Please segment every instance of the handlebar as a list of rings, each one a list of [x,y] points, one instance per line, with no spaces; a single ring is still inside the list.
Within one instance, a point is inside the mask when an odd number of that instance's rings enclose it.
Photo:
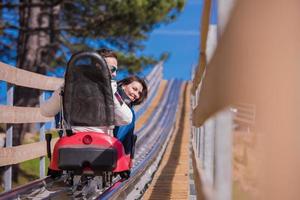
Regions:
[[[96,52],[90,52],[92,51],[88,52],[89,51],[85,52],[80,52],[73,55],[72,56],[70,59],[70,61],[68,63],[68,67],[71,66],[73,66],[76,62],[77,61],[82,58],[86,57],[90,57],[94,59],[95,61],[101,65],[102,65],[106,66],[107,64],[104,58]],[[97,67],[100,67],[96,65],[94,65]]]

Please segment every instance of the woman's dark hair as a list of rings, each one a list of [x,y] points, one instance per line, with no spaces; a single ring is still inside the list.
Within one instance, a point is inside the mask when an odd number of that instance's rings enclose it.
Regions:
[[[102,49],[98,49],[96,52],[101,55],[101,56],[105,58],[109,57],[113,57],[113,58],[117,59],[117,54],[113,51],[109,49],[101,48]]]
[[[148,94],[148,88],[146,83],[145,80],[137,76],[132,76],[128,77],[117,82],[118,87],[128,85],[133,82],[135,81],[138,82],[142,85],[143,89],[139,98],[140,99],[138,99],[133,102],[132,101],[132,105],[138,105],[142,103],[147,98]]]

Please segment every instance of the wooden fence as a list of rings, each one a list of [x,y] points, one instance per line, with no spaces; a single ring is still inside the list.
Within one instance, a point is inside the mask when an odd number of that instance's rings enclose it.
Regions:
[[[220,107],[214,110],[214,112],[205,112],[199,109],[199,104],[211,105],[211,99],[201,97],[202,89],[208,85],[205,82],[208,65],[212,58],[217,46],[219,31],[219,24],[211,20],[212,16],[217,14],[213,12],[220,12],[220,10],[215,9],[217,3],[221,9],[222,9],[233,2],[226,3],[222,0],[212,1],[213,0],[208,0],[204,1],[201,26],[201,49],[199,63],[192,76],[193,82],[191,96],[191,103],[193,111],[192,119],[193,121],[191,141],[197,174],[202,186],[202,191],[206,199],[221,199],[228,200],[232,198],[232,145],[232,133],[235,113],[228,107]],[[229,10],[223,13],[223,17],[228,18]],[[217,94],[217,91],[211,91],[216,94]],[[227,22],[218,22],[222,24]],[[222,32],[224,28],[222,27]]]
[[[204,186],[209,186],[211,193],[206,196],[216,199],[299,199],[299,176],[298,169],[300,165],[299,136],[299,101],[300,97],[299,88],[300,83],[299,74],[299,57],[300,47],[299,37],[300,29],[298,23],[300,2],[295,0],[278,0],[270,2],[255,0],[250,1],[220,0],[204,0],[202,23],[201,50],[199,64],[193,75],[192,101],[193,113],[193,139],[194,149]],[[214,25],[210,20],[214,7],[217,7],[218,22]],[[211,35],[217,42],[214,52],[208,51],[212,44]],[[218,124],[218,118],[223,119],[223,123]],[[218,164],[223,162],[224,164],[221,169]],[[217,34],[213,34],[212,30],[217,30]],[[276,15],[280,12],[285,15]],[[229,20],[223,23],[223,19]],[[219,180],[227,180],[223,182]]]
[[[40,102],[45,101],[45,91],[53,91],[59,87],[63,83],[63,79],[41,75],[13,67],[4,63],[0,62],[0,80],[7,82],[7,101],[6,105],[0,105],[0,123],[6,124],[6,129],[5,148],[0,148],[0,166],[6,166],[3,178],[5,191],[10,190],[12,186],[11,178],[12,176],[12,169],[11,165],[19,163],[36,158],[40,158],[40,176],[41,178],[45,177],[45,157],[46,153],[45,130],[45,123],[53,120],[53,118],[48,118],[41,115],[39,107],[21,107],[13,106],[13,95],[15,86],[20,86],[37,89],[41,90],[40,98]],[[40,127],[40,142],[17,146],[12,146],[13,134],[13,124],[19,124],[22,123],[39,123]]]

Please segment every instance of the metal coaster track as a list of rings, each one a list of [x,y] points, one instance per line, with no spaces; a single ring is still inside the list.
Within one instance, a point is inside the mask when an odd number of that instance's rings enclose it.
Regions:
[[[156,166],[157,165],[163,152],[173,127],[176,113],[177,109],[175,109],[177,106],[180,93],[180,90],[177,89],[180,88],[181,82],[175,81],[169,84],[170,89],[167,96],[167,100],[163,104],[163,106],[159,108],[158,113],[159,117],[154,121],[150,123],[151,128],[142,135],[145,137],[141,137],[137,143],[137,154],[138,160],[133,168],[131,178],[103,193],[99,197],[99,199],[114,199],[118,197],[133,199],[129,197],[129,195],[135,199],[141,196],[146,185],[147,181],[151,180],[153,169],[147,170],[151,166],[156,162]],[[139,181],[143,183],[138,187],[136,187]],[[136,191],[134,192],[130,194],[131,191]],[[147,141],[146,144],[143,140]],[[140,188],[141,185],[144,188]],[[145,176],[142,178],[140,177]]]

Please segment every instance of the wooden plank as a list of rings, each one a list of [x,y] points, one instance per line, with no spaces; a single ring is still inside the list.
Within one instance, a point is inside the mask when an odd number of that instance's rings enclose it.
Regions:
[[[40,108],[36,107],[24,107],[10,106],[0,105],[0,123],[10,123],[14,124],[19,123],[31,123],[44,122],[48,122],[53,120],[53,118],[50,118],[42,116],[40,112]]]
[[[54,77],[51,77],[31,72],[14,67],[6,64],[2,62],[0,62],[0,80],[2,80],[12,84],[21,86],[26,87],[44,90],[51,90],[51,91],[55,90],[60,87],[63,83],[63,79]]]
[[[0,148],[0,166],[12,165],[15,164],[23,162],[29,160],[33,159],[38,158],[47,154],[46,146],[46,142],[45,141],[43,142],[39,142],[28,144],[16,146],[14,147]],[[58,139],[59,138],[56,138],[51,140],[51,150],[53,151],[54,146]]]
[[[190,124],[189,118],[190,116],[190,102],[189,98],[190,94],[190,87],[187,87],[186,90],[185,101],[185,105],[183,102],[183,97],[180,101],[180,111],[176,118],[175,128],[160,165],[151,183],[143,197],[143,199],[188,199],[189,181],[188,175],[189,165],[189,146]]]

